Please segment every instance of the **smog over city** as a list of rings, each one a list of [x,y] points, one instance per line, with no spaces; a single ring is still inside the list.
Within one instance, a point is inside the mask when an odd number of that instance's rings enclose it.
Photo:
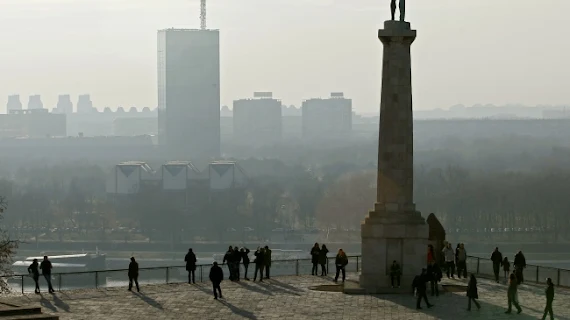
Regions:
[[[66,278],[65,273],[127,269],[133,256],[140,268],[169,267],[155,274],[149,271],[147,281],[187,282],[188,248],[192,248],[198,265],[226,264],[228,246],[251,250],[252,265],[259,248],[269,246],[269,259],[298,261],[293,268],[274,266],[274,276],[306,274],[319,258],[311,249],[315,243],[327,245],[331,262],[341,247],[349,257],[358,257],[354,265],[362,288],[380,288],[389,276],[388,265],[401,258],[404,281],[416,270],[416,260],[425,261],[425,251],[411,259],[409,248],[436,246],[434,261],[447,262],[443,243],[464,244],[467,262],[455,261],[463,271],[488,260],[496,247],[511,261],[522,250],[527,264],[570,270],[570,196],[570,105],[568,43],[564,35],[570,1],[498,1],[482,0],[440,1],[415,0],[399,1],[392,21],[390,0],[2,0],[0,6],[0,209],[0,276],[27,274],[33,257],[51,256],[60,290],[124,285],[112,275]],[[3,279],[0,287],[31,292],[35,285],[31,277],[21,277],[21,282]],[[372,264],[387,278],[380,281],[371,269]],[[381,242],[382,257],[371,248]]]

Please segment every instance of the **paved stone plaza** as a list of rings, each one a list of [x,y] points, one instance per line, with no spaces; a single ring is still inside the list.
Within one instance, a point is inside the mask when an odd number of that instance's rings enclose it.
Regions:
[[[466,312],[467,300],[463,292],[453,293],[445,293],[438,298],[430,297],[430,302],[436,305],[433,309],[415,310],[415,298],[410,295],[348,295],[338,292],[328,292],[309,290],[315,286],[332,284],[331,279],[311,276],[289,276],[275,278],[262,283],[245,281],[238,283],[223,281],[222,286],[225,299],[218,301],[213,300],[209,282],[195,285],[182,284],[143,286],[140,294],[128,292],[125,287],[102,290],[80,290],[59,292],[53,295],[45,294],[41,296],[30,294],[3,298],[2,302],[26,306],[42,306],[44,313],[58,314],[61,319],[200,319],[312,319],[458,319],[540,319],[544,300],[543,286],[523,285],[519,293],[522,306],[524,310],[522,315],[505,315],[506,295],[505,286],[485,280],[480,280],[479,291],[482,310]],[[570,290],[557,288],[554,309],[557,315],[556,319],[570,319]],[[445,283],[464,285],[464,282],[456,280]],[[348,278],[357,279],[357,274],[351,274]]]

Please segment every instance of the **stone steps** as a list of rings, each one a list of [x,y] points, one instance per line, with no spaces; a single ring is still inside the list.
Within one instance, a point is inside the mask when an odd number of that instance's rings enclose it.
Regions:
[[[43,314],[40,307],[20,307],[15,306],[11,307],[0,308],[0,320],[32,320],[36,319],[49,320],[59,320],[59,316]]]

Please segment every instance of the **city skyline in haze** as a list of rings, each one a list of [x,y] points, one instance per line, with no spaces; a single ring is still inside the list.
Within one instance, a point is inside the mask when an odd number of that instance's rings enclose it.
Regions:
[[[167,28],[199,28],[199,0],[169,0],[168,4],[147,0],[4,0],[0,14],[0,28],[3,40],[0,46],[0,111],[4,110],[8,94],[20,94],[22,104],[27,105],[28,95],[40,94],[45,107],[54,108],[59,94],[70,94],[75,105],[79,94],[90,93],[95,107],[157,107],[156,30]],[[376,113],[379,107],[382,46],[375,33],[390,16],[388,0],[240,0],[208,0],[208,28],[220,29],[221,83],[221,104],[231,106],[233,100],[251,97],[254,91],[270,91],[285,104],[299,107],[304,99],[327,96],[334,91],[340,91],[353,100],[354,111],[361,113]],[[563,0],[537,1],[523,0],[515,2],[483,0],[433,1],[407,0],[407,19],[418,32],[418,37],[412,47],[414,110],[445,108],[455,104],[491,103],[496,105],[518,103],[529,105],[570,103],[570,95],[565,88],[564,76],[570,72],[570,63],[565,57],[568,46],[564,39],[566,12],[570,10],[570,3]],[[544,5],[557,10],[545,11]]]

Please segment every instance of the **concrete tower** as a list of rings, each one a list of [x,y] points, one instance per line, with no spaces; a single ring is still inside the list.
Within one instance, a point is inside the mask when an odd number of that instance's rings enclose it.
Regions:
[[[360,286],[370,292],[382,293],[392,291],[389,276],[390,266],[395,259],[402,266],[402,283],[408,286],[427,264],[428,226],[413,202],[413,140],[411,66],[410,48],[416,37],[416,31],[411,29],[409,23],[402,21],[386,21],[383,29],[379,30],[378,35],[383,45],[383,61],[378,160],[377,202],[374,209],[369,214],[362,225],[362,271],[360,279]]]

